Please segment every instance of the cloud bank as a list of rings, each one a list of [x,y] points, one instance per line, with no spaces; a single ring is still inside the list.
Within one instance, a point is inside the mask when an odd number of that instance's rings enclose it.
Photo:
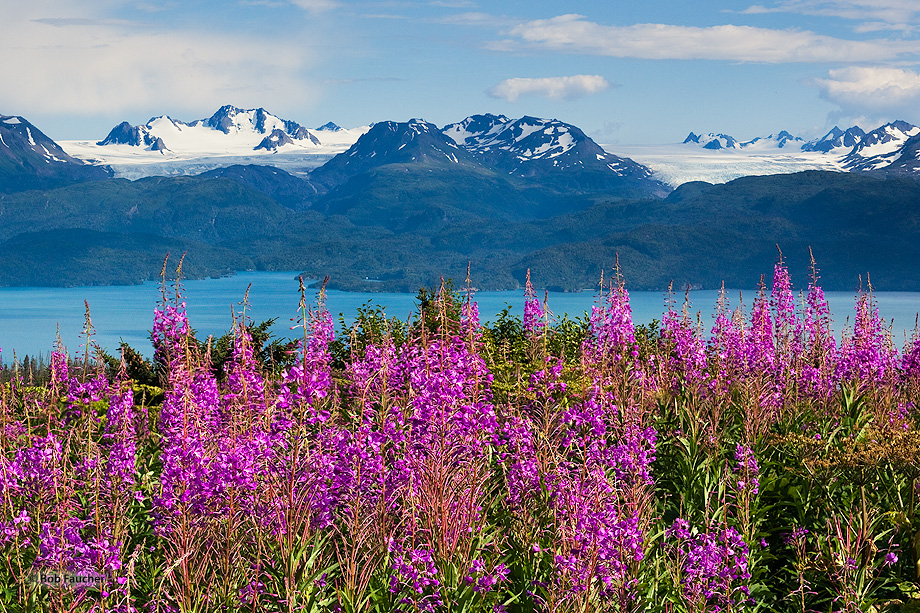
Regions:
[[[604,77],[597,75],[573,75],[575,76],[536,78],[512,78],[504,80],[486,92],[489,96],[515,102],[519,97],[527,95],[536,95],[553,99],[572,100],[608,89],[611,85]]]
[[[920,13],[920,5],[914,0],[784,0],[770,5],[753,5],[741,12],[747,14],[778,13],[791,13],[835,17],[854,20],[874,20],[894,24],[905,24],[916,20]]]
[[[18,4],[0,22],[0,48],[8,59],[4,64],[4,86],[0,91],[0,105],[7,113],[122,114],[138,109],[157,108],[180,112],[217,106],[230,102],[241,106],[270,104],[290,108],[310,103],[318,93],[303,75],[313,62],[310,51],[286,41],[251,34],[227,33],[197,27],[173,28],[107,19],[101,14],[77,18],[52,3]]]
[[[569,14],[548,19],[532,21],[515,26],[509,32],[513,39],[497,46],[506,50],[527,46],[538,49],[614,57],[666,60],[717,60],[772,63],[791,62],[879,62],[920,55],[920,41],[879,39],[862,41],[847,40],[801,30],[780,30],[730,25],[703,27],[654,24],[640,24],[629,26],[608,26],[588,21],[583,15]]]

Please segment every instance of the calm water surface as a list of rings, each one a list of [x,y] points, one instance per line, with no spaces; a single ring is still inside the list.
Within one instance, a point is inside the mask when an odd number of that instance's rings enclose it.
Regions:
[[[154,309],[162,298],[159,283],[149,282],[138,286],[57,288],[0,288],[0,360],[10,362],[14,349],[17,356],[48,355],[53,347],[58,328],[67,350],[71,355],[82,353],[85,312],[84,300],[88,303],[95,332],[94,340],[114,354],[122,339],[149,357],[152,353],[149,338]],[[254,322],[277,318],[273,331],[276,336],[297,336],[288,329],[296,315],[299,299],[296,272],[246,272],[224,278],[183,282],[189,320],[201,339],[225,333],[232,325],[232,310],[239,312],[247,287],[251,286],[247,311]],[[414,294],[344,292],[331,289],[326,302],[338,325],[338,314],[343,313],[349,322],[358,308],[369,301],[384,307],[388,315],[406,320],[415,309]],[[893,331],[900,346],[913,328],[920,308],[920,292],[878,292],[877,297],[881,316],[893,324]],[[483,322],[491,320],[510,304],[512,314],[520,316],[523,311],[523,294],[519,291],[479,292],[475,295]],[[573,318],[590,310],[596,299],[592,292],[572,293],[551,293],[548,298],[549,309],[556,315],[567,313]],[[660,292],[630,292],[634,323],[647,323],[660,317],[665,308],[665,295]],[[848,317],[853,318],[854,296],[853,292],[826,292],[838,334]],[[718,291],[695,291],[690,294],[692,312],[700,311],[708,325],[715,307]],[[754,290],[744,290],[744,302],[749,306],[755,294]],[[738,301],[738,290],[728,293],[733,307]],[[315,301],[316,290],[308,290],[307,300]]]

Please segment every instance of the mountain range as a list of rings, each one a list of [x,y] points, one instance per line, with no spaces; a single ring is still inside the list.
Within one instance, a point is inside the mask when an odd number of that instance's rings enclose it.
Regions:
[[[172,150],[169,143],[176,147],[209,138],[216,132],[233,137],[236,142],[255,142],[253,150],[263,149],[273,151],[285,146],[305,147],[320,146],[319,139],[298,123],[276,117],[262,108],[245,110],[227,104],[216,111],[211,117],[187,123],[165,116],[153,117],[145,124],[133,127],[127,122],[123,122],[111,130],[106,138],[96,143],[100,146],[115,145],[129,145],[135,147],[144,147],[151,151],[163,152]]]
[[[827,288],[853,289],[859,273],[869,271],[877,288],[920,289],[920,210],[920,182],[915,181],[920,129],[899,121],[860,135],[857,129],[831,131],[810,155],[845,147],[852,172],[811,172],[742,178],[721,185],[694,181],[671,191],[646,165],[605,151],[579,128],[558,120],[482,114],[440,128],[421,119],[379,122],[361,130],[355,141],[321,165],[294,173],[262,163],[223,165],[194,176],[150,177],[134,181],[111,177],[110,170],[74,159],[22,117],[1,116],[0,128],[0,285],[66,285],[134,283],[156,276],[164,253],[187,252],[189,276],[214,276],[241,269],[300,270],[317,279],[331,273],[334,288],[411,291],[435,283],[441,275],[461,278],[471,262],[476,284],[485,290],[520,287],[529,268],[539,285],[572,291],[588,287],[618,258],[633,289],[660,289],[673,280],[679,286],[749,286],[776,259],[775,244],[781,245],[791,264],[807,267],[808,246],[813,247]],[[310,131],[264,112],[224,107],[209,119],[183,123],[164,118],[109,133],[113,140],[138,137],[137,144],[109,143],[97,147],[133,148],[164,156],[182,140],[167,133],[213,139],[244,137],[256,147],[256,137],[300,138],[304,150],[347,132],[332,123]],[[783,132],[744,147],[802,148],[800,141]],[[702,137],[683,146],[701,146]],[[160,138],[166,149],[153,149]]]
[[[225,105],[210,117],[186,122],[165,116],[155,117],[143,125],[119,124],[102,140],[66,141],[59,143],[68,154],[89,163],[110,167],[116,176],[133,179],[151,176],[194,175],[235,165],[261,164],[274,166],[302,178],[352,146],[371,126],[344,129],[330,122],[312,130],[261,109],[242,109]],[[725,182],[743,176],[796,172],[811,169],[903,174],[915,172],[913,159],[899,154],[915,127],[904,122],[893,122],[868,133],[856,126],[843,130],[836,126],[821,138],[807,140],[784,131],[743,141],[725,133],[689,134],[681,145],[600,145],[594,154],[631,160],[649,169],[652,178],[672,189],[687,181]],[[535,172],[542,165],[529,158],[543,158],[543,166],[565,164],[568,157],[582,162],[589,156],[555,155],[567,147],[568,131],[561,131],[555,144],[541,140],[547,134],[536,128],[538,123],[549,120],[525,117],[512,121],[506,117],[484,114],[446,125],[440,130],[479,155],[480,160],[489,165],[494,157],[504,155],[499,143],[502,139],[519,138],[533,131],[543,150],[519,150],[528,172]],[[893,149],[868,148],[869,143],[883,144]],[[580,147],[590,145],[583,139],[576,139]],[[469,137],[481,141],[465,143]],[[510,136],[517,129],[520,136]],[[567,130],[580,130],[572,125]]]
[[[712,134],[698,135],[691,132],[682,143],[713,151],[726,150],[748,151],[769,148],[817,153],[838,158],[841,170],[854,171],[880,171],[888,173],[901,174],[917,172],[918,165],[916,153],[920,139],[920,127],[901,121],[894,121],[868,132],[863,131],[859,126],[853,126],[844,131],[836,126],[821,138],[808,141],[784,131],[765,137],[742,142],[726,134]]]

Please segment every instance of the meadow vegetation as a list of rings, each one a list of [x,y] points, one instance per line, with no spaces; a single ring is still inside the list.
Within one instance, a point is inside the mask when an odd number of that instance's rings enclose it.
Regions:
[[[527,279],[522,319],[505,311],[490,325],[481,325],[474,295],[448,286],[420,292],[417,316],[404,323],[369,305],[337,331],[322,301],[308,306],[302,296],[295,321],[304,335],[295,343],[276,342],[241,311],[225,339],[196,339],[178,285],[154,311],[152,361],[125,347],[119,360],[93,350],[90,323],[83,357],[71,361],[60,346],[52,354],[46,383],[7,369],[0,395],[0,607],[7,611],[267,611],[634,612],[916,610],[920,592],[920,337],[898,349],[877,313],[870,288],[857,294],[851,328],[835,339],[817,272],[797,300],[782,259],[748,306],[720,298],[711,330],[692,314],[688,301],[668,300],[660,323],[633,325],[626,285],[617,272],[604,288],[592,313],[576,319],[554,317]],[[91,577],[90,585],[60,587],[54,581]]]

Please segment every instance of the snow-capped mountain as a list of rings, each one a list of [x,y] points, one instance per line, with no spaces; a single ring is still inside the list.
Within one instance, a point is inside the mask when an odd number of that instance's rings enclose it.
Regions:
[[[781,149],[785,148],[794,149],[800,149],[807,143],[803,138],[795,136],[784,130],[776,134],[772,134],[766,137],[756,137],[752,140],[740,143],[740,148],[774,148]]]
[[[842,156],[846,156],[845,164],[856,169],[868,169],[871,164],[863,166],[862,161],[873,157],[874,168],[884,163],[884,158],[874,159],[878,156],[891,156],[910,137],[920,131],[916,126],[902,121],[895,121],[866,134],[859,126],[851,127],[845,131],[836,126],[821,138],[808,141],[784,131],[764,137],[756,137],[747,141],[740,141],[728,135],[711,133],[703,135],[698,135],[692,132],[684,139],[683,144],[696,145],[704,149],[713,150],[731,149],[740,150],[768,149],[772,148],[790,151],[797,150]]]
[[[469,116],[462,121],[447,125],[441,130],[455,142],[460,145],[471,148],[476,148],[489,134],[493,136],[502,131],[512,121],[504,115],[484,114]]]
[[[123,144],[138,147],[145,146],[152,151],[164,151],[168,150],[162,138],[152,135],[149,126],[145,125],[137,126],[132,126],[126,121],[112,129],[106,138],[96,144],[102,146]]]
[[[66,154],[57,144],[24,118],[20,116],[12,116],[0,115],[0,155],[5,163],[14,162],[24,165],[31,164],[39,166],[69,163],[80,165],[83,163]]]
[[[916,177],[920,175],[920,133],[907,139],[898,151],[897,157],[882,170],[887,174],[902,175],[908,174]]]
[[[698,135],[691,131],[681,144],[693,144],[698,145],[704,149],[711,150],[732,149],[737,148],[738,143],[733,137],[723,134],[710,133],[702,135]]]
[[[834,126],[829,132],[819,139],[807,142],[800,148],[804,151],[808,151],[826,153],[839,153],[845,151],[847,152],[859,143],[865,135],[865,132],[858,126],[849,127],[846,131],[841,130],[838,126]]]
[[[335,132],[340,132],[344,129],[332,122],[327,122],[327,123],[314,129],[315,131],[324,132],[322,131]]]
[[[301,125],[293,121],[282,119],[269,113],[263,108],[243,110],[226,104],[208,118],[187,123],[164,116],[151,118],[145,125],[135,126],[123,122],[114,128],[105,139],[96,143],[100,146],[123,145],[147,148],[152,151],[181,151],[198,150],[203,145],[221,144],[227,149],[271,150],[275,151],[283,147],[312,147],[321,145],[320,140]]]
[[[756,137],[748,141],[739,141],[731,136],[720,133],[711,133],[698,135],[691,131],[682,144],[697,145],[704,149],[711,150],[734,149],[757,148],[761,149],[774,148],[781,149],[788,146],[801,148],[805,143],[804,139],[795,136],[784,130],[778,133],[763,137]]]
[[[853,171],[859,171],[884,170],[901,157],[902,149],[910,138],[920,134],[920,128],[903,121],[894,121],[865,134],[860,140],[843,159],[843,164],[846,169]]]
[[[302,177],[352,145],[369,127],[344,129],[330,122],[315,130],[309,130],[295,121],[280,118],[262,108],[245,110],[226,104],[208,118],[188,122],[180,121],[165,115],[152,118],[145,124],[134,126],[127,122],[117,125],[102,141],[61,141],[61,146],[74,157],[93,163],[110,165],[118,177],[133,179],[159,175],[168,176],[196,174],[233,165],[259,164],[275,166]]]
[[[678,145],[598,145],[577,127],[557,120],[528,117],[512,119],[503,115],[478,114],[439,129],[458,149],[439,143],[432,154],[448,163],[451,151],[460,164],[460,150],[471,155],[476,162],[496,172],[521,178],[557,176],[559,186],[596,188],[615,180],[658,181],[674,187],[688,181],[724,182],[743,176],[787,173],[810,170],[890,172],[900,174],[915,172],[912,154],[900,151],[920,129],[905,122],[894,122],[866,134],[858,125],[845,130],[835,127],[820,138],[807,141],[786,131],[743,141],[724,133],[691,133]],[[245,110],[226,105],[209,117],[186,123],[163,115],[137,126],[125,122],[115,127],[103,141],[63,141],[60,146],[74,158],[113,168],[117,176],[133,179],[154,175],[189,175],[234,165],[258,164],[275,166],[302,178],[354,145],[376,124],[346,130],[331,121],[310,131],[294,121],[282,119],[262,109]],[[375,166],[391,155],[385,151],[391,141],[376,138],[350,154]],[[420,120],[405,122],[383,122],[379,134],[400,131],[411,124],[419,136],[433,125]],[[409,142],[393,141],[400,153],[391,159],[405,158]],[[358,162],[353,159],[348,165],[338,162],[331,167],[344,171]]]
[[[807,141],[784,130],[777,133],[744,141],[723,133],[698,134],[692,131],[680,144],[662,145],[638,145],[609,147],[651,168],[656,178],[673,187],[692,181],[722,183],[745,176],[794,173],[807,170],[844,171],[843,158],[864,137],[864,132],[856,125],[844,131],[836,126],[821,138]]]
[[[648,184],[641,188],[654,192],[650,169],[627,158],[622,158],[607,152],[577,127],[555,119],[543,119],[527,116],[514,120],[501,115],[484,114],[471,116],[459,122],[445,126],[443,133],[484,163],[494,169],[523,178],[555,176],[564,183],[572,186],[601,185],[608,181],[619,184],[624,179]]]
[[[460,147],[436,126],[421,119],[412,119],[407,122],[384,121],[376,123],[348,149],[311,173],[310,180],[327,189],[343,183],[349,178],[377,167],[396,163],[424,163],[440,165],[446,164],[474,166],[478,164],[469,153]]]
[[[112,175],[109,168],[86,165],[82,161],[68,155],[60,146],[21,116],[12,116],[0,115],[0,192],[24,189],[51,187],[72,182],[106,179]]]
[[[741,141],[724,134],[697,135],[693,132],[679,145],[646,146],[638,145],[618,148],[635,160],[652,168],[656,177],[674,187],[689,181],[724,182],[744,176],[789,173],[810,170],[848,171],[920,176],[920,128],[904,121],[895,121],[866,133],[857,125],[844,130],[836,126],[820,138],[808,141],[784,131],[767,137]]]
[[[274,151],[288,145],[296,145],[296,142],[292,136],[283,130],[276,128],[257,145],[253,150],[270,150]]]
[[[666,193],[668,189],[651,177],[651,171],[642,165],[606,152],[578,128],[559,121],[526,117],[514,120],[500,115],[475,115],[442,128],[419,119],[402,122],[378,122],[350,148],[310,174],[309,180],[325,190],[331,190],[356,176],[383,166],[406,165],[406,170],[456,168],[486,176],[492,173],[561,190],[574,189],[608,190],[611,195],[627,197]]]

